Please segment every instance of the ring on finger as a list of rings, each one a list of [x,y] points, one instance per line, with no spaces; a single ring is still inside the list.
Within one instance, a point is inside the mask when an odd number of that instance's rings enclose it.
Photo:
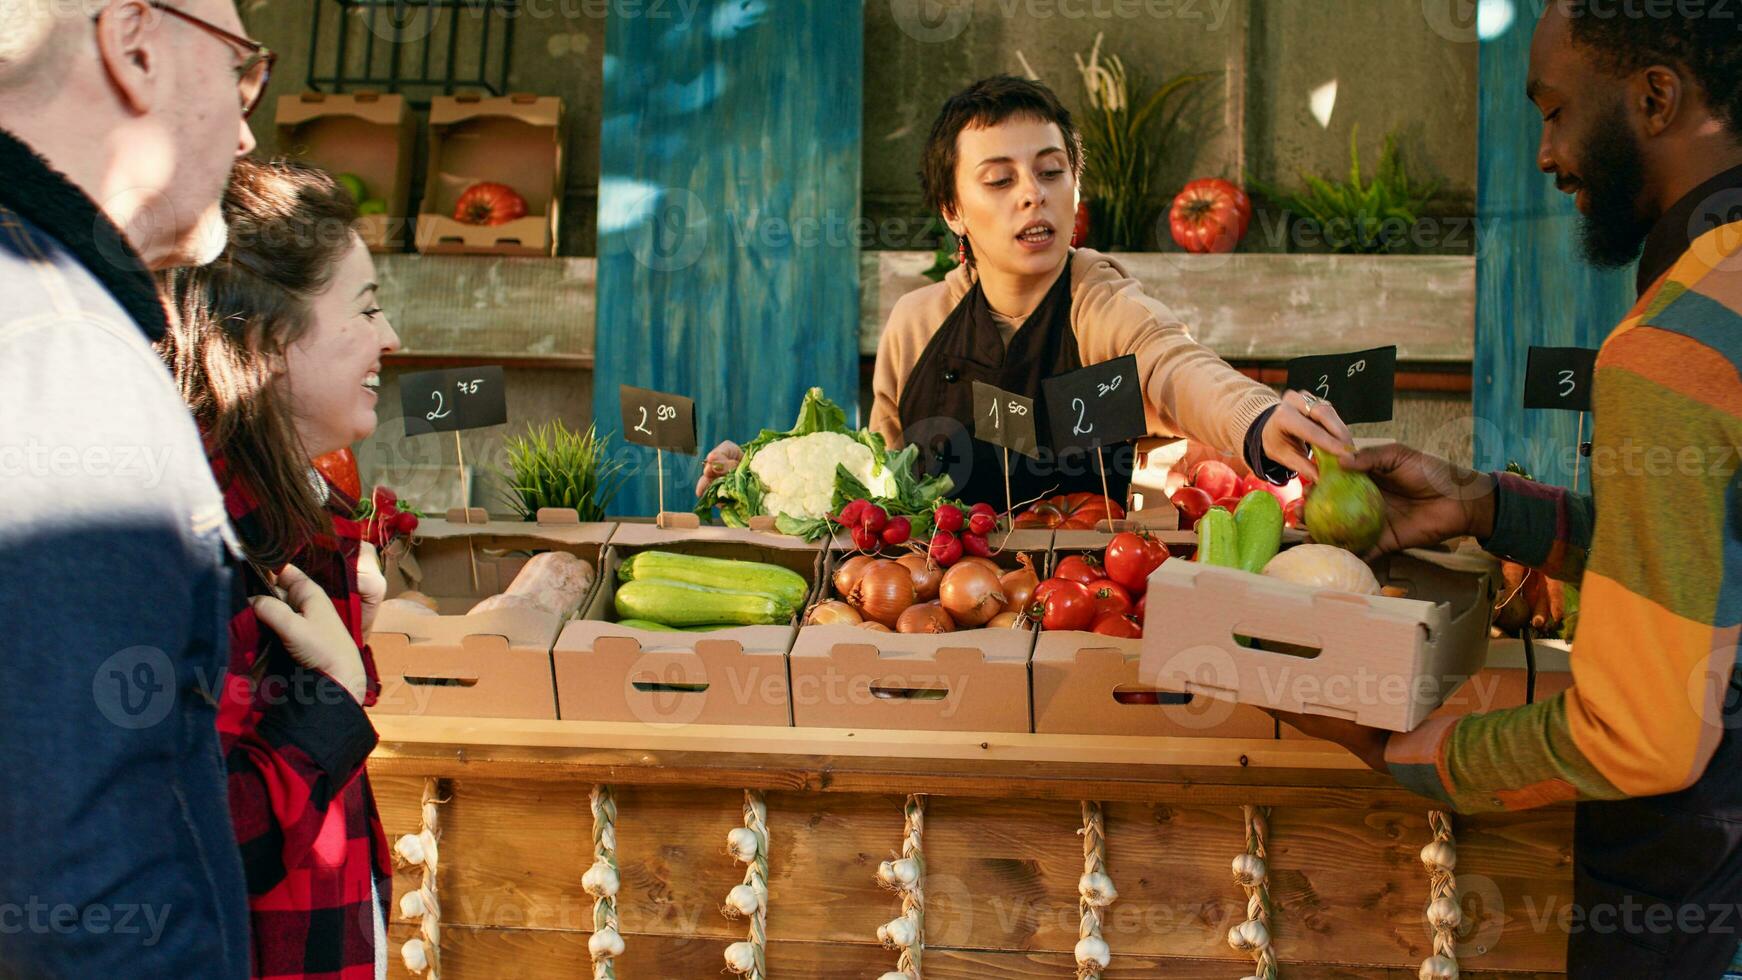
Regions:
[[[1301,394],[1306,407],[1304,414],[1309,420],[1312,416],[1313,412],[1320,403],[1321,399],[1309,392],[1302,392]]]

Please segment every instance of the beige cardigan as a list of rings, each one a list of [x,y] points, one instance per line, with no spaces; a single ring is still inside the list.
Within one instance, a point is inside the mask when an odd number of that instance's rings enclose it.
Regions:
[[[1111,257],[1088,249],[1077,249],[1071,269],[1071,321],[1084,364],[1097,364],[1132,353],[1137,359],[1151,436],[1184,436],[1240,457],[1248,429],[1262,412],[1280,400],[1272,389],[1244,376],[1190,337],[1187,327],[1161,302],[1143,293],[1141,285]],[[973,279],[966,267],[957,267],[941,282],[907,293],[897,301],[881,339],[875,364],[870,429],[881,434],[892,448],[904,445],[898,408],[906,379],[937,331],[972,286]]]

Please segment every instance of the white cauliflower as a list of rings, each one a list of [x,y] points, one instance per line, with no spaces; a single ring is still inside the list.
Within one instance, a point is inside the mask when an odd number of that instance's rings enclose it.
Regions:
[[[876,462],[870,448],[850,437],[831,430],[776,441],[762,447],[752,458],[748,468],[764,484],[763,513],[768,516],[786,515],[800,519],[818,519],[831,512],[838,465],[843,465],[875,496],[894,496],[896,489],[893,476],[887,467],[872,475]]]

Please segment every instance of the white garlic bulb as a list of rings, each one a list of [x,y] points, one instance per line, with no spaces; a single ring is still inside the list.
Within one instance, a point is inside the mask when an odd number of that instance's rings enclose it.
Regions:
[[[1427,909],[1427,917],[1431,925],[1437,928],[1455,930],[1461,925],[1462,919],[1461,909],[1457,903],[1449,898],[1443,897],[1434,900]]]
[[[918,862],[912,858],[902,858],[892,861],[885,861],[880,864],[878,871],[878,880],[888,887],[906,889],[918,882],[920,874]]]
[[[585,891],[596,898],[607,898],[617,896],[620,886],[619,873],[606,861],[596,861],[583,875],[582,884]]]
[[[913,918],[904,915],[888,922],[878,928],[877,937],[886,947],[909,949],[918,941],[918,924]]]
[[[724,950],[724,957],[728,967],[733,973],[744,974],[751,973],[755,968],[756,959],[754,947],[748,942],[741,941],[732,943]]]
[[[1102,872],[1089,872],[1079,878],[1079,894],[1091,907],[1104,908],[1117,899],[1118,892],[1109,876]]]
[[[1079,967],[1091,967],[1103,970],[1109,966],[1111,955],[1109,945],[1100,937],[1090,936],[1080,939],[1076,944],[1074,950],[1075,960]]]
[[[1435,955],[1423,961],[1418,972],[1419,980],[1457,980],[1459,972],[1456,962],[1446,957]]]
[[[760,905],[756,890],[748,884],[739,884],[731,889],[726,899],[724,911],[728,918],[737,915],[748,916],[755,915]]]
[[[419,890],[410,890],[403,895],[399,906],[402,916],[406,918],[420,918],[427,914],[428,910],[423,899],[423,892]]]
[[[404,862],[411,865],[420,865],[425,863],[425,852],[422,837],[415,834],[407,834],[398,839],[394,847],[395,851]]]
[[[1428,843],[1421,849],[1420,856],[1422,863],[1430,870],[1443,870],[1449,872],[1455,870],[1457,860],[1456,847],[1448,841],[1435,840]]]
[[[741,863],[749,863],[755,859],[758,849],[758,840],[755,832],[746,827],[733,828],[728,834],[727,845],[728,853]]]
[[[622,955],[625,949],[624,941],[616,929],[606,926],[593,933],[590,937],[588,943],[589,953],[594,959],[607,958],[613,958]]]
[[[1237,856],[1233,861],[1232,868],[1235,880],[1239,885],[1247,887],[1258,887],[1266,882],[1267,870],[1265,861],[1254,854],[1247,853]]]
[[[1269,944],[1268,930],[1258,919],[1250,919],[1239,923],[1230,929],[1228,938],[1231,947],[1244,952],[1249,952],[1263,948]]]
[[[406,969],[410,972],[416,974],[422,974],[429,968],[429,962],[426,947],[422,940],[418,938],[414,938],[405,942],[401,947],[402,960]]]
[[[878,980],[913,980],[912,976],[908,973],[891,971],[882,975]]]

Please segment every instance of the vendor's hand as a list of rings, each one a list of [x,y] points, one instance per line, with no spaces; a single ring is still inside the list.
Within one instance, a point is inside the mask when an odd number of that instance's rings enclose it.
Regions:
[[[1297,391],[1288,391],[1279,406],[1270,416],[1263,431],[1263,449],[1266,457],[1314,481],[1318,480],[1318,470],[1309,456],[1310,447],[1316,446],[1323,450],[1336,452],[1341,460],[1354,451],[1353,436],[1329,402]]]
[[[1367,473],[1381,490],[1386,506],[1385,527],[1375,554],[1437,544],[1449,539],[1471,534],[1481,539],[1492,535],[1495,482],[1490,474],[1477,472],[1397,443],[1362,450],[1344,464],[1348,470]]]
[[[369,632],[379,607],[385,596],[387,584],[381,566],[378,551],[371,542],[365,541],[361,543],[357,563],[358,590],[361,601],[361,628],[364,633]]]
[[[1347,749],[1369,767],[1380,773],[1389,773],[1385,761],[1385,752],[1390,735],[1389,731],[1363,726],[1349,720],[1318,715],[1299,714],[1275,709],[1264,709],[1279,721],[1291,725],[1307,736],[1335,743]]]
[[[286,596],[285,600],[267,596],[254,596],[250,602],[259,620],[279,636],[293,660],[304,667],[324,673],[343,686],[360,704],[366,692],[367,680],[359,648],[325,592],[296,566],[287,566],[277,575],[275,584]]]
[[[726,440],[709,453],[705,460],[702,475],[697,485],[696,493],[699,498],[714,481],[735,469],[742,459],[743,454],[740,445]]]

